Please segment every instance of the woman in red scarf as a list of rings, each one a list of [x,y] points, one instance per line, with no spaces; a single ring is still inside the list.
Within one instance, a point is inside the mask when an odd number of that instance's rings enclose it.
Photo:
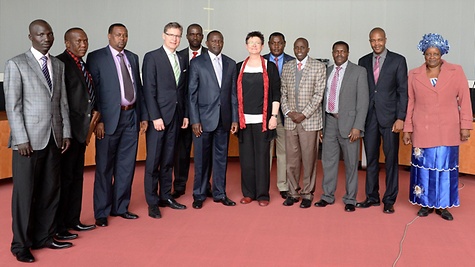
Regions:
[[[241,181],[243,197],[240,202],[245,205],[256,199],[261,207],[269,205],[270,168],[270,156],[269,152],[270,146],[270,141],[276,137],[276,131],[277,119],[280,103],[280,79],[278,70],[274,63],[270,63],[261,56],[261,52],[264,44],[264,36],[258,30],[250,33],[246,36],[246,45],[249,55],[244,61],[237,64],[238,76],[237,83],[238,105],[240,132],[238,132],[239,140],[239,147],[241,170]]]

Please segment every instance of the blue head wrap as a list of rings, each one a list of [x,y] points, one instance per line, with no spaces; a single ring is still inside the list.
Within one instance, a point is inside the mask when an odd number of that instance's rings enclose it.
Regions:
[[[442,55],[447,54],[450,48],[448,41],[443,38],[440,34],[434,33],[428,33],[430,34],[425,34],[422,39],[417,46],[418,50],[422,51],[424,53],[428,48],[433,47],[438,48],[441,54]]]

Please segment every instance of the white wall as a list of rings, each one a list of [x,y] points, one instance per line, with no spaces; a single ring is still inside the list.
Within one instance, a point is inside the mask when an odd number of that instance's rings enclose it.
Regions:
[[[147,51],[155,49],[162,44],[161,34],[166,23],[170,21],[177,21],[185,27],[194,22],[201,24],[205,29],[218,29],[225,35],[225,46],[223,52],[237,61],[243,60],[247,54],[244,45],[244,37],[250,30],[261,30],[266,38],[274,31],[281,31],[287,36],[287,53],[293,54],[292,47],[293,41],[298,37],[306,37],[310,43],[310,56],[321,58],[331,58],[331,45],[338,40],[347,41],[350,45],[350,60],[355,62],[363,55],[371,51],[368,41],[368,33],[375,25],[386,29],[388,39],[387,46],[390,50],[406,55],[410,69],[423,64],[423,57],[416,47],[423,34],[431,32],[441,33],[450,42],[451,50],[444,58],[450,62],[462,65],[468,78],[475,80],[475,1],[471,0],[282,0],[148,0],[81,0],[77,1],[67,0],[0,0],[0,73],[6,60],[27,50],[31,44],[27,37],[29,23],[36,18],[43,18],[51,24],[55,33],[56,40],[51,52],[55,56],[63,51],[63,34],[68,28],[76,26],[82,27],[88,34],[90,42],[90,51],[105,46],[107,42],[107,27],[114,22],[122,22],[128,27],[129,33],[128,49],[138,54],[141,59]],[[208,16],[208,11],[203,8],[209,5],[214,9]],[[184,37],[180,49],[188,45]],[[269,52],[266,46],[264,53]]]

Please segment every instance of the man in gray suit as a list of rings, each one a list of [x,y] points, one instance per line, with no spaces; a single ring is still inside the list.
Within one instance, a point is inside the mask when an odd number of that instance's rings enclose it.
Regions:
[[[323,135],[322,138],[322,162],[324,175],[323,180],[323,192],[322,199],[314,204],[318,207],[324,207],[335,202],[335,194],[338,177],[338,171],[341,148],[344,160],[346,177],[346,194],[342,197],[345,204],[345,211],[350,212],[355,211],[356,199],[358,183],[358,166],[360,146],[359,138],[363,136],[364,127],[369,103],[369,96],[366,69],[348,61],[349,49],[349,45],[345,42],[339,41],[334,44],[332,52],[335,65],[327,68],[327,88],[324,97],[323,108],[325,109]]]
[[[55,40],[51,26],[45,20],[34,20],[29,26],[29,38],[32,43],[31,49],[7,61],[5,70],[4,89],[6,101],[6,110],[11,130],[9,145],[13,150],[12,162],[13,182],[12,215],[13,240],[11,246],[11,251],[20,262],[31,262],[35,260],[29,249],[46,247],[56,249],[71,247],[72,243],[55,241],[53,237],[55,230],[54,221],[60,195],[60,155],[69,148],[71,135],[70,131],[69,112],[64,77],[64,64],[48,53]]]

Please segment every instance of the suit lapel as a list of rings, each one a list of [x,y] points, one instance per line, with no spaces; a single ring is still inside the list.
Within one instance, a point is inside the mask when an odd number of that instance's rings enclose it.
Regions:
[[[50,95],[51,95],[51,91],[44,75],[38,62],[29,49],[26,53],[28,61],[28,64],[39,78],[42,82],[44,86],[44,89],[47,90]]]

